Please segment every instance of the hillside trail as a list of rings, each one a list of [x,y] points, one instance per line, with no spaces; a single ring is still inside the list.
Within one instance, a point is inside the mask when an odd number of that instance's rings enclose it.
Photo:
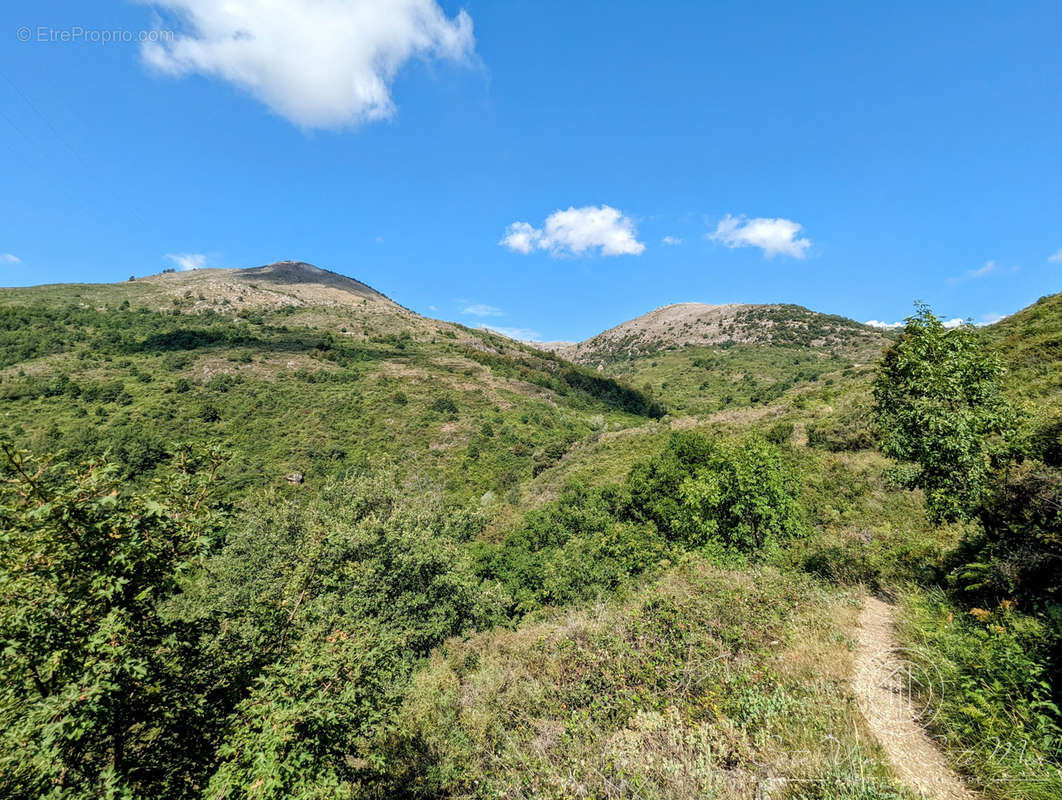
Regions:
[[[931,800],[974,800],[978,797],[948,765],[919,721],[925,710],[923,691],[914,696],[913,684],[939,691],[933,675],[904,658],[904,652],[895,642],[893,608],[875,597],[867,596],[860,617],[859,643],[853,681],[859,703],[869,727],[884,751],[895,773],[914,791]]]

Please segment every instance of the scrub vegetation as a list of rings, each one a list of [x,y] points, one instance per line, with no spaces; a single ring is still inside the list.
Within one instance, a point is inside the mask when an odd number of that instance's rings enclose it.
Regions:
[[[1062,305],[1055,295],[988,329],[947,329],[921,304],[898,335],[790,306],[742,307],[711,325],[740,332],[742,341],[689,342],[664,327],[629,350],[561,357],[487,332],[419,317],[355,281],[290,262],[256,270],[170,274],[113,286],[6,290],[0,297],[0,523],[0,795],[15,798],[351,798],[632,797],[913,798],[869,733],[850,684],[860,607],[868,592],[896,601],[901,643],[943,677],[929,726],[954,769],[987,798],[1060,797],[1062,666],[1062,420]]]

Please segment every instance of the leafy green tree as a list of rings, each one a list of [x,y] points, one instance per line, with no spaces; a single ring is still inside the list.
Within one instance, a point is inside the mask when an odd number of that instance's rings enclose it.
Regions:
[[[212,477],[221,459],[214,457],[198,471],[188,459],[165,477],[150,495],[123,491],[117,467],[100,462],[81,466],[41,462],[0,442],[0,648],[0,795],[15,798],[56,798],[181,795],[186,790],[187,766],[200,737],[189,737],[197,715],[184,675],[191,638],[187,627],[167,620],[160,608],[177,589],[179,579],[210,547],[211,514],[208,510]]]
[[[1003,366],[970,324],[948,330],[927,305],[919,303],[898,341],[884,353],[874,385],[875,412],[884,454],[916,468],[897,473],[908,486],[924,489],[929,517],[935,521],[969,520],[989,485],[990,473],[997,458],[1004,454],[1006,437],[1013,428],[1013,414],[1000,389]]]
[[[757,552],[775,542],[797,535],[800,531],[800,512],[777,447],[756,436],[733,442],[719,442],[697,433],[674,433],[664,450],[657,456],[634,467],[627,481],[630,499],[629,513],[636,519],[652,522],[672,540],[694,547],[714,543],[746,553]]]
[[[748,437],[739,442],[727,442],[716,447],[705,465],[698,468],[682,482],[679,491],[683,510],[682,525],[689,543],[699,545],[720,542],[728,548],[745,553],[759,553],[779,542],[801,533],[800,513],[777,448],[759,437]]]

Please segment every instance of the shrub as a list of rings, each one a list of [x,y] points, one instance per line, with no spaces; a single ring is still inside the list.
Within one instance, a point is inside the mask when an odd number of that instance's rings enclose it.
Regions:
[[[801,532],[798,507],[776,448],[767,442],[753,437],[740,442],[722,444],[704,466],[696,469],[681,483],[680,494],[683,509],[680,526],[688,543],[698,545],[716,542],[743,553],[758,554]]]
[[[847,413],[834,415],[807,426],[808,446],[834,452],[855,451],[874,448],[876,441],[867,417],[856,409]]]
[[[130,492],[118,481],[118,468],[101,462],[83,465],[41,464],[3,444],[4,462],[0,483],[0,635],[6,649],[0,667],[0,793],[7,797],[175,796],[200,768],[206,707],[196,689],[191,655],[199,631],[166,619],[162,604],[177,591],[179,576],[197,562],[208,548],[212,521],[205,502],[211,485],[186,472],[172,472],[149,496]],[[215,459],[205,474],[211,476],[219,463]]]
[[[665,450],[655,458],[636,466],[628,479],[631,509],[635,518],[651,521],[671,539],[693,547],[715,544],[744,553],[756,553],[800,532],[799,509],[777,449],[763,439],[752,437],[734,443],[717,442],[695,433],[673,433]]]
[[[795,427],[794,423],[790,421],[780,421],[775,423],[766,431],[765,436],[766,440],[771,443],[777,445],[784,445],[789,443],[792,437]]]

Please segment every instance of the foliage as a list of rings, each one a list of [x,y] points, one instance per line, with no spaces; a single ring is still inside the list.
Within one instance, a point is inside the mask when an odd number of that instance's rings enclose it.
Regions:
[[[1026,608],[1040,609],[1053,608],[1062,617],[1062,508],[1062,473],[1041,463],[1026,460],[1005,470],[986,495],[979,510],[980,532],[968,540],[955,558],[957,565],[954,580],[971,602],[995,605],[1005,599],[1016,599]]]
[[[486,577],[500,580],[513,597],[515,613],[522,613],[547,604],[560,605],[588,599],[601,592],[614,589],[659,562],[667,550],[666,542],[653,525],[624,519],[620,487],[611,486],[592,490],[582,484],[573,483],[566,486],[557,500],[527,515],[520,526],[499,546],[478,543],[479,568]]]
[[[765,432],[764,437],[768,442],[780,446],[788,444],[791,441],[795,428],[794,422],[785,420],[775,423]]]
[[[967,325],[947,330],[927,305],[918,303],[899,340],[884,354],[874,386],[875,411],[882,436],[882,449],[888,456],[918,465],[919,469],[910,475],[908,484],[924,489],[928,511],[934,520],[969,519],[987,488],[994,459],[1003,449],[1001,438],[1012,429],[1012,415],[998,384],[1004,371],[998,358],[984,347],[978,333]]]
[[[193,687],[185,680],[186,650],[194,643],[194,631],[164,618],[160,607],[177,589],[180,576],[194,566],[211,545],[212,516],[207,509],[212,477],[221,460],[215,455],[204,464],[185,457],[148,495],[124,491],[117,468],[100,462],[85,466],[39,462],[3,443],[4,464],[0,489],[0,636],[4,648],[0,671],[0,786],[5,797],[81,797],[182,793],[199,740],[188,736],[198,722],[208,728]]]
[[[807,425],[807,434],[808,446],[824,449],[832,452],[855,451],[873,448],[877,441],[872,431],[865,410],[860,409],[834,415]]]
[[[690,542],[703,543],[718,539],[727,547],[743,553],[759,553],[801,532],[798,509],[790,483],[776,448],[764,440],[751,437],[737,443],[725,443],[709,458],[708,462],[683,481],[680,491],[685,514],[681,526]]]
[[[218,751],[220,764],[209,785],[208,797],[351,797],[384,779],[387,766],[380,761],[377,738],[386,730],[390,714],[416,661],[452,634],[497,623],[506,600],[496,587],[477,579],[461,544],[481,526],[475,516],[444,508],[432,492],[419,491],[420,501],[408,501],[397,491],[393,474],[337,482],[306,503],[273,499],[234,534],[226,548],[208,564],[201,583],[183,602],[186,616],[225,621],[210,646],[215,660],[230,664],[230,673],[251,677],[249,689],[233,711]]]
[[[691,547],[701,547],[714,543],[741,553],[758,554],[801,532],[800,511],[794,498],[792,485],[775,446],[755,436],[734,442],[715,442],[697,434],[675,433],[663,453],[633,469],[629,480],[632,511],[635,518],[651,521],[671,538]]]
[[[932,728],[959,761],[959,766],[974,776],[987,797],[1020,800],[1045,800],[1062,795],[1062,782],[1056,765],[1062,756],[1062,726],[1049,681],[1051,654],[1062,631],[1056,618],[1053,629],[1041,619],[1020,613],[1011,605],[1003,605],[993,611],[977,608],[967,611],[957,608],[940,590],[908,592],[904,595],[902,636],[916,654],[925,660],[929,674],[940,676]]]

